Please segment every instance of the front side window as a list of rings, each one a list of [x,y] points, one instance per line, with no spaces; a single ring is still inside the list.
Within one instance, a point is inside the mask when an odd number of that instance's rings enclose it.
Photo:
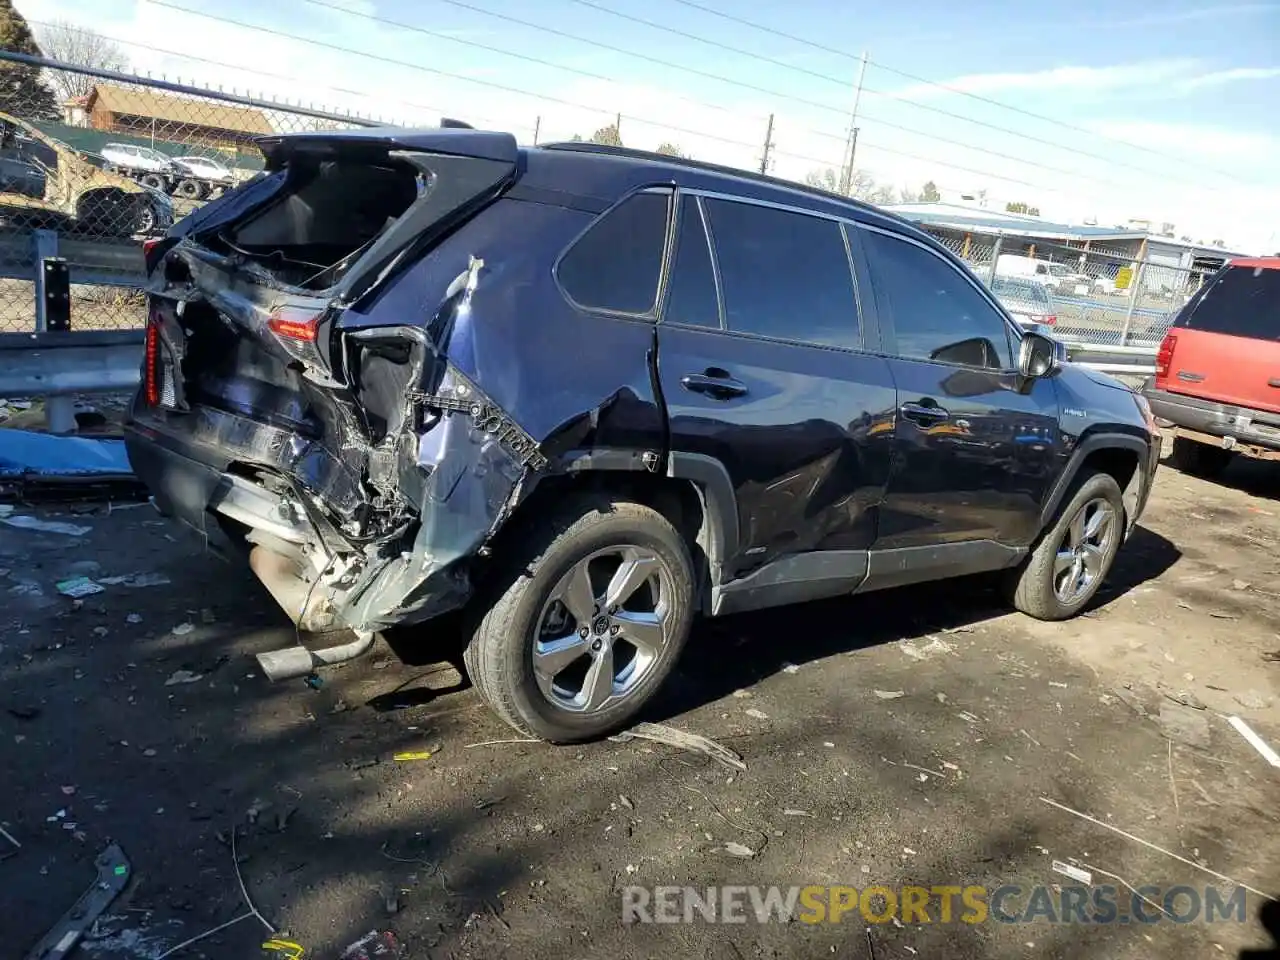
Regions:
[[[796,212],[740,202],[708,199],[704,201],[720,273],[726,321],[728,330],[819,345],[860,349],[861,334],[852,270],[840,223]]]
[[[647,315],[653,313],[657,297],[666,237],[670,193],[637,193],[606,212],[577,240],[559,262],[557,276],[563,289],[576,304],[586,308],[619,313]]]
[[[1006,320],[958,269],[930,251],[909,241],[866,229],[862,240],[867,253],[877,291],[887,301],[892,312],[897,354],[902,357],[993,369],[1012,369],[1013,363]]]

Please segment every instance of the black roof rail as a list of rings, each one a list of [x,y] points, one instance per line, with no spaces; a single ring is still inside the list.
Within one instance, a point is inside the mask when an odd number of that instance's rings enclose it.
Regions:
[[[464,129],[475,129],[474,126],[464,121],[452,118],[442,117],[439,125],[441,128]]]
[[[659,162],[722,175],[798,192],[831,202],[842,204],[883,217],[892,218],[897,216],[880,210],[868,203],[802,183],[764,174],[693,159],[624,147],[581,141],[562,141],[537,145],[537,149],[543,149],[568,152],[593,153],[632,159]]]

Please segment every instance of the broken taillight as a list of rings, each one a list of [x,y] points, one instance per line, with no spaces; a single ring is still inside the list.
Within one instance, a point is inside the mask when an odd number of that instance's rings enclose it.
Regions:
[[[1167,376],[1176,346],[1177,336],[1175,332],[1169,331],[1162,341],[1156,356],[1155,369],[1156,377],[1161,379]]]
[[[159,358],[160,320],[157,308],[153,302],[149,310],[145,329],[144,350],[143,395],[147,405],[153,407],[159,405]]]
[[[267,322],[268,328],[278,336],[291,340],[314,343],[317,337],[320,315],[310,311],[287,307],[282,307],[273,312]]]

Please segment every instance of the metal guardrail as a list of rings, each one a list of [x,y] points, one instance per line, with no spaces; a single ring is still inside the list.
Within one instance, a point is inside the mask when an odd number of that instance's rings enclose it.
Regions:
[[[0,334],[0,398],[41,396],[60,397],[83,393],[130,391],[138,387],[143,347],[143,332],[138,330],[123,331],[68,331]]]
[[[139,242],[127,240],[114,241],[74,238],[60,235],[52,230],[36,230],[25,232],[0,230],[0,279],[34,281],[41,272],[42,260],[53,258],[66,260],[71,273],[70,281],[76,284],[141,287],[145,278],[144,256]]]

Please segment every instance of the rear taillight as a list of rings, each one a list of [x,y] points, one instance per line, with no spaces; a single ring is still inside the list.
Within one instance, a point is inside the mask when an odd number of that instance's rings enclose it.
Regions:
[[[320,315],[308,311],[285,307],[276,310],[269,318],[267,324],[268,328],[278,336],[291,340],[313,343],[316,342]]]
[[[161,238],[153,238],[142,241],[142,250],[145,257],[150,254],[153,249],[161,242]]]
[[[1155,368],[1156,378],[1166,377],[1171,366],[1177,340],[1176,332],[1169,331],[1161,343],[1156,356]]]
[[[145,329],[144,352],[143,395],[147,405],[153,407],[158,406],[160,393],[159,382],[159,341],[160,337],[159,326],[160,322],[157,310],[154,303],[149,310]]]
[[[1049,315],[1044,318],[1044,323],[1047,325],[1056,325],[1057,317],[1056,315]]]

